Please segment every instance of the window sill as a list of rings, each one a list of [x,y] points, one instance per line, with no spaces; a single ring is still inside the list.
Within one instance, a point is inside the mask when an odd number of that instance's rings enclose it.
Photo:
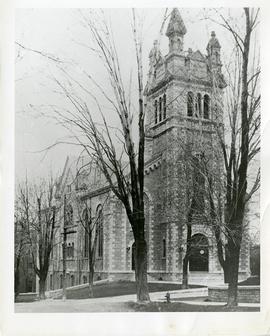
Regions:
[[[198,121],[207,122],[212,122],[212,121],[209,117],[208,119],[204,118],[200,118],[195,116],[185,116],[185,119],[195,121],[193,120],[200,122]]]
[[[156,123],[154,123],[153,128],[153,129],[165,123],[168,119],[168,117],[166,117],[166,118]]]

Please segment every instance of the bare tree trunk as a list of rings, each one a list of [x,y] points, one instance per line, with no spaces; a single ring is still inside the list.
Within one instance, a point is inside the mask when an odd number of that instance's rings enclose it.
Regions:
[[[46,298],[45,294],[46,284],[46,277],[42,276],[39,279],[39,296],[40,300],[44,300]]]
[[[183,269],[182,273],[183,271],[182,278],[182,289],[188,289],[188,269],[189,259],[187,255],[187,252],[183,260]]]
[[[89,271],[89,298],[93,298],[94,296],[93,284],[94,280],[94,267],[91,267]]]
[[[137,301],[140,302],[149,302],[150,300],[148,289],[147,278],[147,245],[145,240],[144,237],[143,238],[135,240],[135,269],[136,285]]]
[[[20,263],[20,258],[21,260],[20,256],[17,256],[16,259],[15,269],[14,280],[14,286],[15,298],[17,297],[19,293],[20,279],[20,273],[19,269]]]
[[[190,252],[191,245],[190,247],[191,241],[192,231],[190,222],[189,224],[188,222],[187,229],[187,236],[186,243],[187,245],[186,252],[185,256],[183,260],[183,266],[182,271],[183,275],[182,276],[182,288],[184,289],[188,289],[188,269]]]
[[[93,298],[94,296],[93,286],[94,274],[94,265],[95,257],[94,252],[95,254],[95,249],[92,249],[91,246],[90,244],[89,253],[89,288],[89,298]],[[91,234],[89,234],[89,244],[93,243],[92,242]]]
[[[227,306],[232,307],[236,307],[238,304],[238,280],[239,260],[239,252],[240,252],[238,247],[232,247],[230,250],[230,256],[228,260],[228,264],[227,269],[228,273],[227,276],[229,279],[228,289]]]

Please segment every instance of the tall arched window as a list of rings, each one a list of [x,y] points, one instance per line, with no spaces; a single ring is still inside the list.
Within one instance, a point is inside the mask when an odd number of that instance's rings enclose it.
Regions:
[[[71,275],[71,286],[74,286],[75,285],[74,276],[75,275]]]
[[[155,101],[155,124],[157,124],[158,120],[158,103],[156,99]]]
[[[203,116],[205,119],[209,119],[209,115],[210,103],[210,99],[209,95],[205,94],[204,97],[204,105]]]
[[[66,257],[69,258],[71,257],[71,245],[69,242],[68,245],[66,247]]]
[[[197,97],[198,114],[201,118],[202,114],[202,98],[200,93],[199,94],[198,92]]]
[[[205,168],[204,161],[204,156],[202,153],[198,153],[194,155],[193,160],[193,181],[194,187],[193,185],[194,193],[193,206],[195,211],[200,213],[204,212],[205,204],[205,181],[204,166]]]
[[[163,119],[166,119],[166,94],[164,94],[163,97]]]
[[[193,115],[193,94],[192,92],[188,92],[187,97],[187,116],[192,117]]]
[[[166,240],[167,239],[163,238],[162,243],[162,257],[165,258],[166,256]]]
[[[74,242],[72,242],[71,249],[71,257],[74,258]]]
[[[102,258],[103,256],[103,241],[104,243],[103,234],[103,215],[102,210],[103,209],[99,208],[97,210],[97,223],[96,221],[97,229],[97,254],[98,258]]]
[[[162,99],[160,96],[159,101],[159,123],[162,119]]]
[[[73,225],[73,209],[71,205],[70,204],[67,206],[66,213],[66,225]]]

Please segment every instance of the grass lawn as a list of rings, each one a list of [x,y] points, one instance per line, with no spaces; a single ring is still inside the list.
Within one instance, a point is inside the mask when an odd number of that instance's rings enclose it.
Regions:
[[[96,298],[118,296],[123,295],[136,294],[136,287],[135,282],[129,281],[119,281],[115,282],[111,282],[99,284],[94,284],[94,297]],[[171,290],[177,290],[181,289],[181,285],[177,284],[159,283],[148,283],[149,292],[155,292]],[[67,289],[67,299],[88,299],[88,287],[85,288],[81,288]],[[190,288],[195,288],[204,287],[204,286],[191,285]]]

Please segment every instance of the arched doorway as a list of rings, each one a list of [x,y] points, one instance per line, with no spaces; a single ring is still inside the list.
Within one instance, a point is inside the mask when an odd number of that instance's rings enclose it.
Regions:
[[[189,259],[189,270],[191,271],[195,271],[208,272],[209,254],[209,248],[208,241],[206,236],[202,234],[196,234],[192,236],[191,241],[191,251]]]

